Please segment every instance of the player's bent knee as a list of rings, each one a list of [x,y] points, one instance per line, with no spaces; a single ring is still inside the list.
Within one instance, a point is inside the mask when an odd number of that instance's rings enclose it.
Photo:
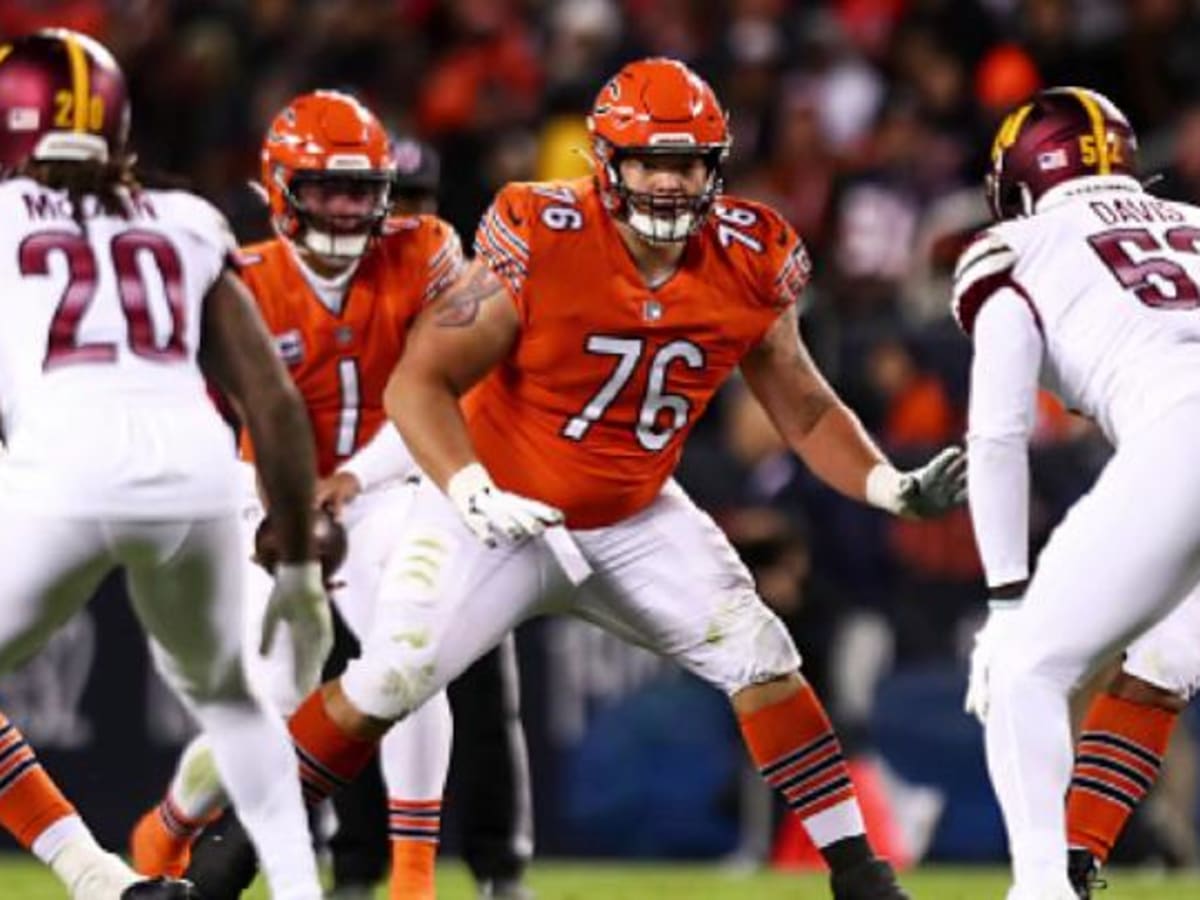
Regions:
[[[696,655],[700,664],[692,667],[697,674],[708,679],[731,697],[747,689],[796,675],[801,665],[800,654],[782,621],[755,594],[741,601],[737,614],[721,625],[712,628],[704,650]]]
[[[1026,641],[1015,640],[997,649],[989,670],[989,692],[993,694],[1004,693],[1018,695],[1037,684],[1049,684],[1066,695],[1078,685],[1088,671],[1089,660],[1051,646],[1032,646]]]
[[[422,704],[440,689],[441,685],[436,678],[432,652],[397,653],[386,659],[369,653],[351,662],[341,678],[342,689],[347,698],[362,713],[373,718],[388,721],[398,721]]]
[[[174,687],[189,700],[195,703],[244,700],[251,696],[240,658],[235,654],[232,658],[215,660],[206,665],[192,665],[178,668],[169,679]]]
[[[1123,667],[1125,672],[1155,687],[1188,701],[1200,690],[1200,644],[1189,634],[1175,634],[1165,631],[1160,633],[1150,632],[1131,646]]]

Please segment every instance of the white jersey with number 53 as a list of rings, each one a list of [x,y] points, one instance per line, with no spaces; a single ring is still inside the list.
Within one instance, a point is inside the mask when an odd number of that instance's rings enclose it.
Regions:
[[[224,218],[206,202],[186,192],[149,190],[132,197],[128,219],[102,213],[93,197],[83,201],[85,228],[75,221],[65,192],[47,189],[27,178],[0,182],[0,296],[4,307],[0,332],[0,410],[9,454],[0,468],[0,502],[45,513],[103,517],[164,518],[216,515],[236,508],[233,438],[212,405],[197,360],[204,300],[235,246]]]
[[[1065,185],[1044,195],[1034,216],[1002,222],[988,229],[962,253],[955,272],[954,314],[968,335],[985,302],[1022,302],[1027,304],[1043,337],[1041,381],[1071,408],[1094,419],[1114,444],[1186,397],[1200,394],[1200,208],[1151,196],[1131,177],[1110,177],[1092,184]]]

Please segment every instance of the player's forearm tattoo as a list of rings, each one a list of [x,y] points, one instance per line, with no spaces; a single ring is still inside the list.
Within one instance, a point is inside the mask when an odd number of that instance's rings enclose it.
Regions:
[[[450,287],[437,302],[436,323],[444,327],[464,327],[473,323],[476,319],[483,303],[504,291],[503,285],[487,265],[476,265],[470,272],[465,280]]]

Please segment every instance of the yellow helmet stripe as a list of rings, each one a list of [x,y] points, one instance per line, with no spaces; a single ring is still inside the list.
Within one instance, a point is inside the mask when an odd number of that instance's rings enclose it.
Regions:
[[[993,142],[991,156],[993,160],[1003,151],[1012,145],[1017,139],[1021,126],[1033,108],[1033,103],[1027,103],[1009,114],[1002,123]]]
[[[73,107],[73,129],[77,132],[87,132],[87,126],[90,95],[89,74],[89,64],[83,48],[70,33],[61,35],[66,46],[70,65],[74,98]]]
[[[13,48],[11,44],[0,45],[0,64],[9,55]]]
[[[1107,136],[1103,114],[1094,98],[1085,89],[1073,87],[1069,89],[1084,107],[1090,120],[1093,134],[1095,140],[1098,164],[1098,175],[1110,174],[1111,168]]]

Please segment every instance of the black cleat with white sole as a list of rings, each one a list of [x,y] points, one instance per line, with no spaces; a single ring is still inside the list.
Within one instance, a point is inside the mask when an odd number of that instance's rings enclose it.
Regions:
[[[120,900],[201,900],[201,896],[190,881],[159,877],[140,881],[131,885],[122,892]]]
[[[1097,859],[1090,851],[1080,848],[1071,848],[1068,854],[1068,878],[1080,900],[1092,900],[1093,890],[1101,889],[1107,886],[1105,881],[1099,875],[1100,865]]]
[[[903,890],[898,883],[892,867],[885,861],[876,858],[872,858],[834,872],[831,876],[831,884],[834,900],[911,900],[910,895]]]

